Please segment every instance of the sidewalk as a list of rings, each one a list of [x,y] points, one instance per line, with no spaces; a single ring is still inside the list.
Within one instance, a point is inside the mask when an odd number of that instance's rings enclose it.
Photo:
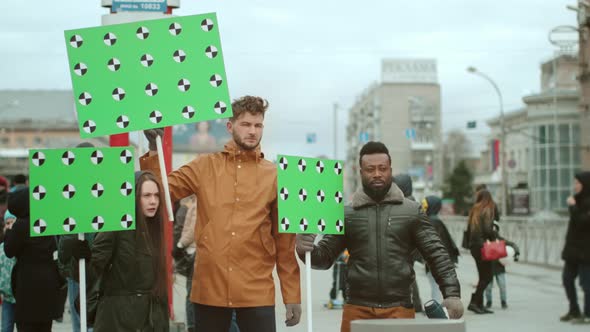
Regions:
[[[508,301],[509,308],[505,310],[499,309],[499,297],[497,288],[494,288],[494,315],[476,315],[466,310],[464,318],[469,332],[507,332],[516,331],[521,332],[590,331],[590,326],[575,326],[568,323],[559,323],[559,316],[567,311],[567,302],[561,284],[561,271],[547,268],[516,263],[507,267]],[[327,300],[332,281],[332,271],[312,271],[313,291],[313,324],[315,332],[338,332],[340,328],[341,310],[328,310],[322,306]],[[472,291],[477,280],[475,264],[470,256],[462,256],[458,273],[462,287],[462,298],[466,309]],[[306,311],[304,304],[302,322],[297,326],[290,328],[284,326],[285,310],[280,297],[280,289],[277,283],[276,289],[277,332],[307,332]],[[175,281],[174,294],[176,322],[184,322],[184,313],[185,279],[179,276]],[[425,276],[423,266],[416,264],[416,273],[423,303],[430,298],[430,286]],[[55,323],[53,331],[71,331],[71,325],[67,312],[62,323]],[[302,276],[302,295],[305,304],[305,279],[304,266],[301,266]],[[419,315],[416,319],[427,319],[423,316]],[[580,294],[580,301],[584,297]]]

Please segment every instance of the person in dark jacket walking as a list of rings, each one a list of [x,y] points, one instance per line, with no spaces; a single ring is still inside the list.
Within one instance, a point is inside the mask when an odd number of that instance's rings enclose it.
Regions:
[[[492,272],[498,286],[500,294],[501,305],[502,309],[508,309],[507,300],[507,288],[505,262],[507,262],[503,259],[509,259],[507,258],[492,261]],[[514,256],[510,258],[517,262],[520,254],[519,247],[513,242],[505,239],[500,236],[497,237],[506,242],[507,250],[510,246],[514,252]],[[490,309],[492,306],[492,297],[493,279],[488,285],[485,291],[486,304],[485,307]]]
[[[38,332],[51,331],[52,325],[52,320],[57,319],[63,312],[63,306],[60,313],[58,302],[60,291],[65,285],[65,281],[59,274],[56,259],[56,241],[53,236],[37,237],[30,237],[30,223],[29,212],[30,208],[29,193],[29,188],[23,188],[10,194],[8,200],[8,211],[17,217],[11,229],[7,230],[4,244],[4,248],[7,258],[15,257],[17,261],[12,273],[12,289],[16,301],[15,312],[15,321],[19,332]]]
[[[403,193],[404,197],[412,201],[416,201],[413,195],[413,184],[411,176],[408,174],[403,173],[397,175],[393,177],[393,181]],[[412,301],[414,305],[415,313],[423,312],[423,307],[417,282],[412,285]],[[413,254],[413,264],[417,261],[421,263],[425,263],[423,259],[416,250]],[[413,269],[414,264],[412,266]]]
[[[401,318],[414,318],[415,314],[411,298],[411,287],[415,280],[415,274],[412,267],[412,254],[415,249],[419,251],[431,268],[445,298],[442,305],[448,309],[450,318],[460,318],[464,312],[460,297],[460,286],[452,263],[434,228],[422,211],[420,204],[404,198],[403,193],[392,180],[391,169],[391,159],[386,146],[378,142],[369,142],[361,148],[359,160],[362,188],[353,194],[351,206],[345,207],[345,223],[346,231],[344,235],[326,235],[318,244],[314,246],[315,234],[298,234],[296,249],[300,259],[305,260],[305,252],[311,252],[311,262],[313,269],[328,269],[344,249],[348,249],[349,253],[347,284],[348,298],[343,311],[341,332],[349,332],[351,320],[364,319]]]
[[[451,260],[455,265],[458,263],[459,251],[453,239],[443,221],[439,218],[438,214],[442,206],[442,199],[436,196],[428,196],[422,200],[422,207],[429,219],[439,235],[442,242],[448,253]],[[426,273],[431,285],[431,297],[438,302],[442,302],[442,295],[428,265],[426,265]]]
[[[574,188],[575,196],[567,198],[567,203],[569,207],[570,217],[565,244],[562,254],[562,258],[565,262],[563,273],[563,283],[569,303],[569,312],[560,318],[561,321],[572,321],[575,323],[590,324],[590,172],[581,172],[575,176],[574,183]],[[575,283],[575,279],[579,276],[580,280],[580,284],[584,292],[584,310],[583,315],[580,310],[577,299],[577,293]]]
[[[479,280],[475,291],[472,295],[468,309],[478,314],[494,313],[483,306],[483,295],[486,288],[493,278],[492,265],[491,261],[483,261],[481,255],[481,249],[485,241],[492,241],[496,239],[497,235],[493,228],[493,223],[495,216],[495,204],[488,190],[479,190],[476,196],[476,202],[469,214],[468,225],[469,243],[471,254],[475,261],[477,267]]]
[[[169,332],[169,324],[165,262],[164,222],[162,217],[163,193],[156,177],[151,172],[136,172],[136,230],[131,231],[106,232],[97,234],[90,249],[86,241],[77,241],[77,246],[72,247],[75,259],[84,258],[89,261],[88,278],[90,287],[101,275],[103,295],[99,299],[94,326],[94,332],[109,332],[113,331],[124,332]]]

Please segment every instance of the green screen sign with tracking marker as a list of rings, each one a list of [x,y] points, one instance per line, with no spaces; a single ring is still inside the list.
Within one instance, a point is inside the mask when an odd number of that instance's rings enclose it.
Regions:
[[[135,229],[135,187],[133,153],[133,147],[114,147],[108,148],[35,149],[31,149],[29,153],[30,181],[30,206],[31,236],[44,236],[126,230]]]
[[[81,138],[86,138],[230,117],[232,112],[216,13],[178,17],[64,31]]]
[[[285,233],[336,234],[344,234],[343,169],[342,161],[279,155],[277,168],[278,176],[278,213],[279,231]]]

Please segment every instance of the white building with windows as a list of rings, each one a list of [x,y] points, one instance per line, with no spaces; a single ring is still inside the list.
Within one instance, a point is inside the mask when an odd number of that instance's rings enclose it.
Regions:
[[[564,211],[568,208],[565,203],[567,196],[572,195],[572,185],[574,174],[581,169],[580,150],[580,115],[578,111],[579,93],[576,80],[577,66],[577,57],[570,55],[562,55],[541,64],[541,93],[522,97],[526,107],[506,114],[505,119],[507,137],[506,150],[509,192],[517,187],[528,189],[530,212],[545,210]],[[499,138],[501,133],[500,118],[495,118],[487,121],[492,130],[490,146],[494,140]],[[493,171],[491,178],[492,184],[499,184],[500,169],[493,170],[493,165],[488,162],[488,171]],[[485,158],[493,160],[491,148]]]

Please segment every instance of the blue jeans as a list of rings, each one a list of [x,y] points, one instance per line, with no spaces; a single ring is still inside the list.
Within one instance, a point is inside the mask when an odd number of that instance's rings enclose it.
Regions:
[[[75,308],[75,300],[79,294],[79,285],[76,281],[71,278],[67,278],[68,294],[68,299],[71,317],[72,325],[72,332],[80,332],[80,318],[78,313]]]
[[[569,313],[581,313],[578,303],[575,283],[575,279],[579,276],[579,282],[584,294],[584,315],[590,318],[590,264],[578,264],[569,262],[565,262],[562,278],[563,283],[570,306]]]
[[[7,301],[3,301],[2,304],[2,309],[1,320],[2,318],[1,332],[12,332],[14,331],[15,323],[14,319],[15,311],[15,303],[12,303]]]
[[[506,302],[507,300],[506,274],[507,273],[498,273],[496,274],[495,275],[495,279],[498,285],[500,292],[500,298],[502,302]],[[492,294],[493,282],[494,281],[490,282],[485,291],[485,297],[487,302],[492,302]]]

